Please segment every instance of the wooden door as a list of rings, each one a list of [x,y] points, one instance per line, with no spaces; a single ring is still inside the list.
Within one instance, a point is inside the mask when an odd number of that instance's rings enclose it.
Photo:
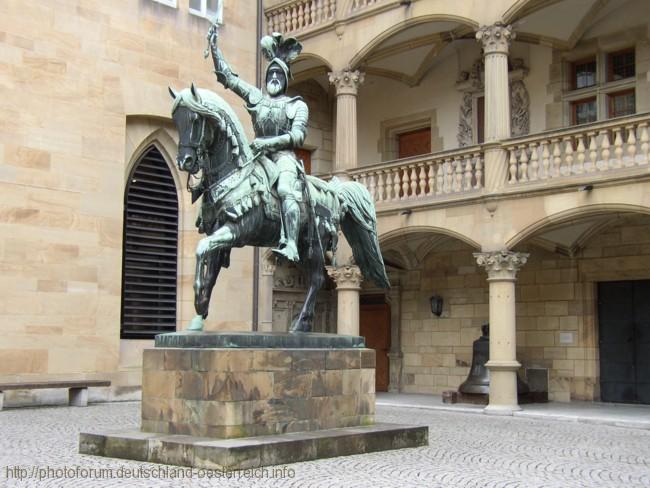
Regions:
[[[389,382],[389,362],[388,353],[390,349],[390,306],[384,302],[379,304],[361,304],[360,309],[360,334],[365,338],[367,347],[376,350],[376,391],[387,391]]]
[[[398,154],[399,158],[405,158],[418,155],[427,154],[431,153],[431,127],[426,127],[428,128],[419,129],[415,131],[404,133],[398,135]]]
[[[304,169],[306,174],[311,174],[311,158],[312,152],[309,150],[301,148],[297,148],[299,149],[295,149],[295,154],[298,160],[303,160]]]

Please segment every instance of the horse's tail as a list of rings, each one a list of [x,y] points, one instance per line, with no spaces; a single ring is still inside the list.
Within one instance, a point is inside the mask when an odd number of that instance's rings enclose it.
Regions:
[[[376,217],[373,200],[366,187],[357,182],[350,181],[337,184],[336,192],[341,202],[341,227],[345,236],[352,248],[354,259],[366,279],[372,279],[379,287],[390,288],[390,283],[384,265],[378,241],[376,226]]]

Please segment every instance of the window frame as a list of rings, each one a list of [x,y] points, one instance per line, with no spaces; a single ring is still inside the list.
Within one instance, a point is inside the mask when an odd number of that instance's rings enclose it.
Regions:
[[[598,61],[597,56],[594,55],[573,61],[571,63],[571,90],[585,90],[590,89],[598,85]],[[587,64],[592,62],[595,64],[595,79],[594,84],[578,88],[577,83],[577,66]]]
[[[633,115],[636,111],[636,91],[634,87],[610,92],[606,93],[607,99],[607,111],[608,119],[619,117],[623,117]],[[616,96],[627,95],[632,93],[634,96],[634,111],[632,114],[616,115],[612,114],[613,110],[614,98]]]
[[[161,4],[171,8],[178,8],[177,0],[152,0],[153,2]]]
[[[216,19],[210,18],[207,9],[207,0],[199,0],[201,3],[201,9],[199,10],[193,9],[188,1],[188,10],[190,14],[200,17],[205,18],[211,21],[215,20],[218,25],[223,25],[223,0],[217,0],[217,6]]]
[[[634,46],[628,48],[610,52],[606,53],[605,61],[606,65],[606,82],[609,83],[621,82],[627,80],[634,79],[636,75],[636,51]],[[626,54],[631,52],[633,55],[633,65],[634,72],[631,76],[617,80],[613,79],[613,57],[617,55]]]
[[[571,126],[582,125],[599,121],[598,120],[598,97],[595,95],[570,101],[571,119]],[[592,101],[596,104],[596,121],[590,121],[578,124],[577,119],[577,105],[583,103],[590,102]]]
[[[611,57],[626,52],[633,52],[635,61],[635,73],[637,72],[636,67],[637,60],[636,51],[636,44],[624,46],[620,44],[607,50],[603,49],[596,51],[583,51],[579,53],[568,54],[564,61],[564,91],[562,97],[564,104],[564,115],[565,127],[576,125],[576,105],[580,103],[595,97],[596,101],[596,122],[607,120],[611,118],[610,99],[612,95],[631,90],[635,90],[635,104],[634,113],[637,113],[636,86],[636,76],[610,81],[609,67],[611,63]],[[575,69],[576,65],[582,64],[594,59],[596,63],[596,84],[588,87],[576,88],[576,79]]]

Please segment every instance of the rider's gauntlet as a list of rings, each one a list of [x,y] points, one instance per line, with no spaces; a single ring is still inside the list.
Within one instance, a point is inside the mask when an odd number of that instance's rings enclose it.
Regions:
[[[293,147],[292,143],[292,139],[290,134],[287,134],[279,136],[271,137],[264,140],[265,144],[265,149],[272,152],[278,150],[287,149]]]

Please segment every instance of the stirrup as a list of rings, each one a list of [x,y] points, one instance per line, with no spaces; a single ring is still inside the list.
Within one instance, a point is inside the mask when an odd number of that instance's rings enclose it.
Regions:
[[[295,245],[288,245],[280,248],[272,249],[272,252],[293,262],[299,262],[299,255]]]

